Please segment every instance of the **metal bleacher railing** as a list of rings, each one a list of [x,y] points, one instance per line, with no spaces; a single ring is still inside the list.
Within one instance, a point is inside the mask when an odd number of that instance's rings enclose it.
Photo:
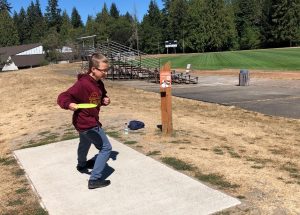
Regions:
[[[138,50],[134,49],[113,41],[106,41],[108,42],[100,43],[99,48],[100,52],[107,56],[110,60],[113,66],[111,71],[108,75],[108,78],[116,79],[123,79],[121,78],[130,79],[146,79],[144,78],[150,79],[154,77],[155,73],[159,73],[160,63],[160,59],[156,57],[152,57]]]
[[[144,79],[158,83],[159,81],[160,58],[151,56],[144,53],[138,50],[129,47],[119,43],[112,41],[107,41],[100,43],[95,47],[85,47],[81,52],[81,56],[83,63],[82,65],[83,69],[86,67],[89,56],[94,52],[98,52],[106,56],[110,61],[111,67],[108,73],[107,78],[112,80],[119,79]],[[173,71],[172,76],[174,83],[198,83],[198,78],[192,77],[189,75],[185,75],[182,73],[179,74]]]

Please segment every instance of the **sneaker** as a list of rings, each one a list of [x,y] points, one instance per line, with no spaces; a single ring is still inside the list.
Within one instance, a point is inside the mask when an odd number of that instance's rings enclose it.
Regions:
[[[110,185],[110,180],[103,180],[100,179],[96,180],[89,180],[88,183],[88,188],[91,189],[99,188],[104,187]]]
[[[87,166],[82,167],[82,166],[77,165],[76,168],[80,173],[89,173]]]

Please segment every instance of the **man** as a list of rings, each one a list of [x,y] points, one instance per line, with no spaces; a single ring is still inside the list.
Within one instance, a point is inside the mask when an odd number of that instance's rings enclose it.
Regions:
[[[105,180],[101,178],[108,159],[109,159],[112,148],[99,120],[100,106],[106,106],[110,104],[110,98],[106,95],[107,92],[102,81],[107,75],[109,67],[108,61],[106,57],[98,53],[94,53],[89,60],[89,69],[86,74],[80,74],[76,83],[66,91],[62,93],[58,96],[57,102],[60,107],[64,109],[68,109],[74,111],[73,116],[73,125],[79,133],[80,142],[78,148],[78,158],[77,171],[84,172],[89,166],[87,163],[87,155],[92,143],[100,151],[95,161],[88,184],[88,188],[91,189],[108,186],[110,184],[110,180]],[[78,109],[77,103],[92,103],[97,105],[97,107],[88,109]]]

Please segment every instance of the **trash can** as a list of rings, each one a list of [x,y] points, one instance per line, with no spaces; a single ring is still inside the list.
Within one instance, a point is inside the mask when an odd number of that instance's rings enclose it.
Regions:
[[[239,86],[248,86],[250,81],[250,74],[248,70],[244,69],[242,69],[241,71],[240,69],[239,78]]]

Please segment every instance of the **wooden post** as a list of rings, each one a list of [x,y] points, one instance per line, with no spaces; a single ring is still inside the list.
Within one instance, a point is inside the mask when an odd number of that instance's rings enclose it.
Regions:
[[[160,85],[161,105],[161,110],[162,126],[162,130],[163,134],[170,136],[171,135],[173,130],[172,119],[172,102],[171,97],[172,99],[171,82],[171,66],[170,62],[168,62],[161,68],[160,73]]]

